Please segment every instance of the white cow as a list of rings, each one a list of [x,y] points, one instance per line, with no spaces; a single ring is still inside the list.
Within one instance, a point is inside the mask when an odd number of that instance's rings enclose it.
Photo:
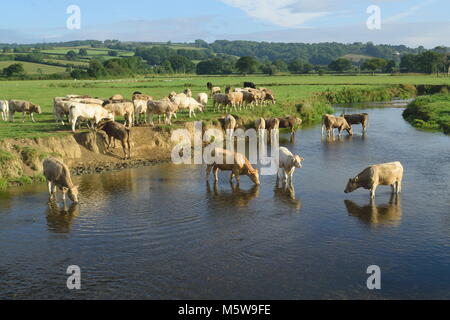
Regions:
[[[105,119],[109,119],[114,120],[114,115],[113,113],[98,105],[92,105],[72,102],[69,108],[69,120],[72,126],[72,131],[75,132],[77,120],[81,119],[89,121],[92,124],[98,124],[101,120]]]
[[[0,100],[0,112],[2,116],[2,120],[4,121],[8,121],[9,117],[9,102],[5,100]]]
[[[193,114],[195,118],[196,117],[195,110],[199,110],[203,113],[204,109],[203,105],[198,102],[193,98],[185,96],[187,95],[185,94],[179,94],[175,95],[175,97],[172,93],[169,97],[171,101],[175,104],[179,111],[180,110],[189,110],[189,117],[191,118]]]
[[[284,182],[291,184],[293,183],[293,175],[296,168],[302,168],[302,163],[305,159],[297,155],[293,155],[288,149],[284,147],[280,147],[279,160],[279,167],[280,169],[277,175],[277,182],[280,178],[280,171],[281,171]]]
[[[197,102],[198,102],[204,106],[206,107],[208,103],[208,94],[206,93],[199,93],[197,96]]]

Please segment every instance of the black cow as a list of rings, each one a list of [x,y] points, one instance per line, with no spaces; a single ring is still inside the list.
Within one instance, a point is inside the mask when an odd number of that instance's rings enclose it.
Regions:
[[[256,89],[256,85],[252,82],[244,82],[244,88],[251,88]]]

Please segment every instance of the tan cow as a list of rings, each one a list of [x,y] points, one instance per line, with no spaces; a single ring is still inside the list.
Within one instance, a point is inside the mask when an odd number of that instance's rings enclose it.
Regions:
[[[48,188],[49,194],[51,199],[56,198],[56,192],[58,187],[62,191],[64,204],[66,199],[66,193],[68,192],[69,197],[74,203],[78,203],[78,187],[74,185],[72,181],[70,172],[68,167],[60,160],[53,158],[48,158],[43,161],[44,175],[46,178],[48,184]]]
[[[14,121],[14,116],[15,112],[22,112],[22,122],[25,122],[25,114],[30,114],[31,119],[34,123],[36,122],[33,115],[34,113],[41,114],[42,112],[41,107],[38,105],[32,103],[32,102],[21,100],[10,100],[9,103],[9,118],[13,123]]]
[[[119,116],[123,116],[125,120],[124,124],[130,128],[133,126],[134,114],[135,110],[135,106],[133,102],[128,100],[108,100],[110,101],[105,101],[103,104],[103,108],[104,108],[114,114],[115,117]]]
[[[232,182],[234,177],[239,184],[240,182],[240,176],[245,175],[249,177],[251,181],[257,185],[261,184],[260,183],[259,174],[259,169],[254,169],[248,159],[243,155],[239,153],[227,150],[220,148],[216,148],[214,152],[216,157],[222,158],[222,164],[213,163],[207,167],[207,173],[206,177],[208,181],[212,171],[214,171],[215,181],[218,181],[219,179],[218,175],[219,171],[231,171],[230,182]],[[233,159],[233,164],[227,164],[227,159]]]
[[[345,193],[350,193],[360,188],[363,188],[371,191],[371,199],[375,199],[376,190],[379,185],[385,186],[390,185],[392,189],[392,193],[399,194],[402,190],[402,184],[404,169],[400,162],[393,162],[391,163],[381,164],[370,166],[353,179],[350,179],[345,190]]]
[[[176,115],[178,108],[176,104],[172,102],[169,98],[166,97],[158,101],[154,101],[150,100],[147,104],[147,112],[150,123],[153,127],[154,123],[153,118],[154,114],[158,115],[159,121],[160,124],[160,116],[163,115],[165,116],[165,123],[171,125],[172,116]]]
[[[337,117],[328,114],[323,116],[322,123],[322,135],[324,134],[324,130],[326,129],[327,135],[333,137],[334,135],[334,129],[336,129],[337,128],[339,132],[339,136],[341,136],[343,130],[347,131],[349,135],[353,135],[353,130],[351,126],[344,117]]]

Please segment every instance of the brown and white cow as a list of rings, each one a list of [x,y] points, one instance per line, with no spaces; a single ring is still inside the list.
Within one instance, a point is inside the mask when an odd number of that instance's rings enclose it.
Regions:
[[[371,199],[375,199],[376,190],[379,185],[385,186],[390,185],[392,189],[392,194],[399,194],[402,190],[402,184],[404,169],[400,162],[393,162],[391,163],[379,164],[368,167],[354,178],[349,180],[344,193],[350,193],[360,188],[363,188],[371,191]]]
[[[334,136],[334,129],[338,128],[339,133],[339,137],[340,135],[341,137],[342,131],[346,130],[347,131],[349,135],[353,135],[353,131],[352,127],[347,121],[344,117],[337,117],[328,114],[323,116],[322,123],[322,136],[324,133],[324,129],[326,129],[327,135],[328,136]]]
[[[235,177],[237,183],[240,183],[240,176],[245,175],[249,177],[251,181],[257,185],[261,184],[260,183],[259,174],[259,169],[254,169],[249,160],[242,154],[220,148],[216,148],[214,152],[215,156],[222,159],[222,164],[216,163],[209,165],[208,164],[206,177],[208,181],[212,170],[214,171],[215,181],[218,181],[219,179],[218,175],[219,171],[231,171],[230,181],[231,183]],[[227,163],[227,159],[233,159],[232,163]]]

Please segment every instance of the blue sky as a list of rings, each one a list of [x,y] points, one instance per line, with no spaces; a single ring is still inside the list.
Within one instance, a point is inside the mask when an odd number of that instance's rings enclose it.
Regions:
[[[101,40],[112,39],[139,41],[161,41],[188,42],[201,38],[210,42],[216,39],[297,42],[315,42],[334,41],[347,43],[357,41],[416,46],[423,45],[428,48],[440,45],[450,46],[450,1],[444,0],[279,0],[195,0],[191,1],[171,0],[130,0],[126,1],[96,0],[15,0],[1,3],[2,20],[0,18],[0,43],[9,42],[22,43],[93,39]],[[365,26],[369,15],[365,12],[370,4],[380,6],[382,22],[381,30],[370,30]],[[78,5],[81,10],[81,30],[68,30],[65,23],[69,16],[66,12],[68,5]]]

